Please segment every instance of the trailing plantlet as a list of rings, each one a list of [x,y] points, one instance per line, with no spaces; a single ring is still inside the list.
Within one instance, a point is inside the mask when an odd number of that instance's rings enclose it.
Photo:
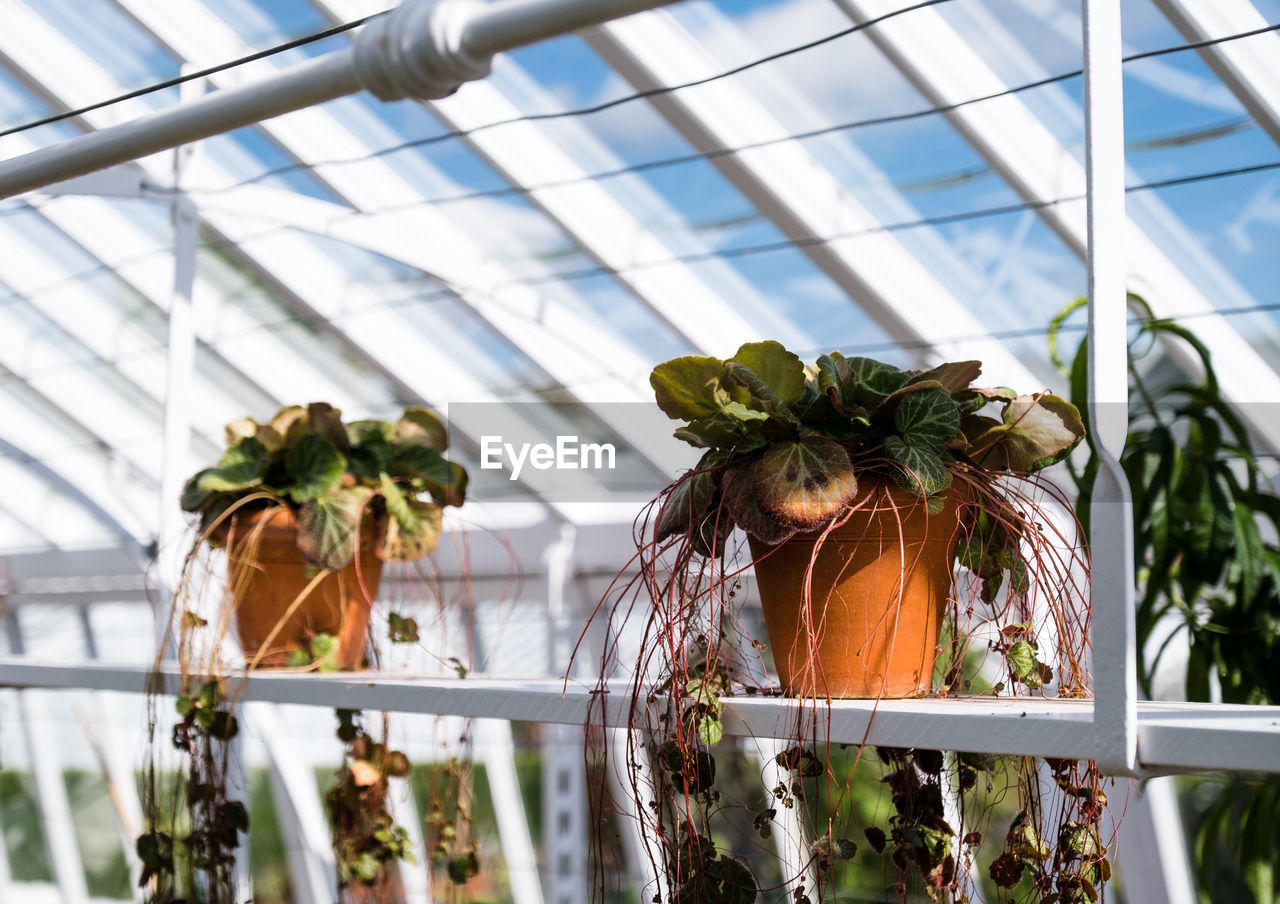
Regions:
[[[990,898],[1060,902],[1099,900],[1110,871],[1098,822],[1106,802],[1095,765],[924,750],[883,750],[874,758],[829,743],[826,708],[832,698],[978,694],[1087,697],[1088,565],[1067,498],[1035,473],[1066,458],[1086,434],[1078,410],[1062,397],[975,386],[982,369],[978,361],[951,362],[920,372],[833,352],[808,365],[775,341],[744,344],[730,359],[686,355],[656,366],[650,378],[659,407],[680,425],[674,436],[704,451],[696,467],[665,488],[636,523],[637,573],[617,579],[605,601],[614,638],[600,669],[603,692],[628,636],[643,635],[637,660],[628,664],[630,744],[622,770],[659,884],[641,895],[656,902],[747,902],[784,888],[797,904],[823,900],[826,888],[961,902],[980,881]],[[776,729],[779,749],[742,768],[744,748],[724,735],[725,697],[738,694],[785,694],[805,701]],[[740,596],[753,566],[769,643]],[[781,852],[793,870],[779,877],[769,861]],[[763,677],[772,667],[782,687]]]
[[[224,679],[231,672],[224,642],[234,629],[248,672],[261,667],[324,671],[360,669],[366,664],[371,609],[384,562],[412,562],[430,553],[440,541],[443,507],[462,505],[468,480],[464,469],[444,456],[449,441],[444,423],[429,409],[411,406],[395,421],[360,420],[345,424],[338,410],[324,403],[284,407],[265,423],[246,418],[226,425],[226,451],[217,465],[200,470],[185,483],[180,504],[197,518],[199,532],[173,596],[167,636],[173,639],[181,672],[173,744],[180,754],[185,781],[169,786],[154,743],[161,721],[153,694],[149,728],[154,758],[147,771],[147,829],[137,844],[150,901],[166,904],[199,899],[210,904],[231,904],[237,899],[233,874],[239,835],[249,829],[246,806],[228,796],[230,745],[238,732],[235,700],[226,696]],[[347,760],[327,801],[341,882],[346,890],[386,886],[387,865],[408,854],[404,830],[394,825],[384,804],[388,778],[408,773],[407,759],[370,738],[353,714],[341,715],[340,735],[348,745]],[[416,621],[393,615],[392,640],[417,641]],[[215,552],[226,559],[225,578],[212,560]],[[158,655],[158,668],[170,651]]]

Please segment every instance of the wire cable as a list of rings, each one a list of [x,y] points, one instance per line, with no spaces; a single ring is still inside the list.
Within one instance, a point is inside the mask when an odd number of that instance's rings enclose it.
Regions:
[[[586,116],[606,111],[635,101],[668,94],[722,80],[758,67],[817,47],[860,32],[877,24],[917,10],[946,3],[953,0],[924,0],[913,5],[892,11],[814,40],[779,51],[703,78],[639,91],[593,105],[565,110],[527,114],[486,123],[464,130],[451,129],[437,134],[392,145],[355,158],[335,158],[303,163],[297,162],[274,167],[238,183],[195,190],[204,193],[222,192],[288,173],[297,169],[357,164],[410,149],[424,147],[517,123],[549,121]]]
[[[1085,199],[1084,194],[1033,202],[1025,202],[872,227],[861,230],[820,237],[805,237],[638,263],[628,268],[593,267],[513,279],[489,286],[485,293],[492,297],[510,287],[611,276],[637,269],[773,252],[873,234],[1000,215]],[[423,271],[430,278],[444,283],[443,287],[401,298],[361,305],[331,316],[298,313],[225,332],[208,346],[215,351],[220,343],[260,332],[275,332],[295,326],[340,330],[339,322],[370,312],[441,301],[474,291],[468,287],[449,284],[436,275]],[[862,353],[885,351],[927,349],[944,342],[950,344],[1036,337],[1047,334],[1048,326],[991,331],[971,335],[882,342],[843,346],[846,351]],[[103,262],[24,293],[12,292],[0,296],[0,305],[19,299],[26,302],[72,283],[146,259],[172,254],[170,248],[150,250],[111,263]],[[1280,161],[1173,178],[1126,187],[1126,192],[1152,190],[1280,169]],[[279,225],[233,239],[225,238],[202,241],[198,247],[209,250],[242,246],[280,234],[306,232],[292,225]],[[95,355],[91,359],[50,365],[8,378],[28,381],[76,368],[89,369],[115,366],[115,362]],[[1280,302],[1206,310],[1167,318],[1179,322],[1214,316],[1235,316],[1280,311]],[[166,344],[162,342],[151,348],[135,348],[130,354],[162,351]],[[529,388],[523,383],[495,389],[500,392]],[[0,386],[7,380],[0,374]]]
[[[951,112],[973,105],[1081,77],[1084,69],[1076,69],[949,104],[830,125],[746,144],[656,159],[590,174],[529,185],[511,186],[433,199],[431,203],[447,203],[484,197],[525,196],[543,189],[562,187],[735,155],[741,152],[873,126],[904,122]],[[509,118],[479,125],[470,129],[452,130],[390,146],[359,157],[336,158],[307,162],[293,162],[268,169],[249,178],[226,186],[196,187],[185,190],[192,194],[213,194],[225,192],[304,168],[355,165],[408,150],[421,148],[516,123],[581,117],[647,97],[673,92],[725,78],[737,73],[851,34],[895,16],[946,0],[932,1],[889,13],[805,45],[801,45],[700,80],[651,89],[622,97],[599,105]],[[1125,64],[1155,57],[1213,46],[1280,30],[1280,24],[1271,24],[1249,31],[1132,54],[1122,59]]]
[[[361,26],[374,19],[387,13],[383,12],[364,17],[229,61],[196,71],[184,74],[141,88],[75,109],[62,112],[20,125],[0,130],[0,138],[80,116],[84,114],[209,76],[341,34]]]

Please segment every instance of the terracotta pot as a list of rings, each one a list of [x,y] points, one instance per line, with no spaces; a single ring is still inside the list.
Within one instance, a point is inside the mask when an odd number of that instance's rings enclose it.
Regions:
[[[259,666],[280,668],[287,665],[291,650],[309,650],[312,636],[325,632],[339,640],[338,663],[343,670],[359,669],[363,658],[372,602],[376,595],[383,563],[374,553],[373,523],[370,519],[362,533],[360,553],[347,567],[329,574],[285,617],[318,572],[302,559],[297,547],[297,522],[292,511],[282,507],[235,517],[230,532],[228,577],[235,608],[237,634],[247,661],[262,653]]]
[[[821,532],[800,534],[775,547],[750,539],[756,575],[775,664],[786,694],[840,698],[897,698],[928,694],[943,614],[951,587],[952,562],[959,504],[956,495],[948,495],[942,513],[930,516],[924,503],[883,478],[863,477],[854,504],[862,507],[842,526],[832,531],[813,555]],[[812,563],[811,605],[805,603],[806,573]]]

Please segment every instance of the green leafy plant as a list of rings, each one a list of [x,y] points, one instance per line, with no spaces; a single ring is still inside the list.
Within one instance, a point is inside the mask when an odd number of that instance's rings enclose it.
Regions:
[[[704,451],[696,467],[666,487],[637,523],[635,577],[619,576],[603,604],[614,636],[643,627],[637,661],[625,664],[630,691],[625,772],[661,888],[653,901],[735,903],[784,889],[797,904],[821,900],[832,877],[863,866],[889,874],[883,892],[902,901],[914,895],[962,903],[980,875],[997,897],[1022,901],[1099,901],[1110,869],[1097,829],[1105,799],[1096,765],[1072,762],[1044,769],[1038,760],[922,750],[882,751],[883,785],[893,808],[878,807],[861,826],[846,798],[853,769],[835,766],[820,714],[826,695],[811,694],[778,731],[783,747],[769,766],[782,776],[764,798],[733,784],[735,752],[722,719],[729,695],[781,693],[759,678],[768,662],[754,622],[740,604],[743,572],[800,534],[813,549],[806,581],[812,582],[819,547],[877,487],[892,483],[935,516],[951,505],[960,526],[953,538],[952,581],[931,689],[938,694],[1087,696],[1087,568],[1064,495],[1036,473],[1067,458],[1086,433],[1076,406],[1056,395],[979,387],[980,362],[954,362],[917,372],[832,351],[808,365],[777,342],[747,343],[728,359],[689,355],[658,365],[650,376],[659,407],[680,424],[674,436]],[[742,838],[761,844],[774,840],[778,815],[791,811],[806,838],[804,872],[765,882]],[[980,847],[1001,792],[991,786],[1006,781],[1022,814]],[[810,582],[801,593],[812,624],[822,619]],[[607,677],[621,666],[611,645],[598,672]],[[750,537],[756,558],[744,555],[735,527]],[[954,813],[944,809],[944,785],[957,802]],[[813,648],[815,632],[795,645]]]
[[[361,886],[371,889],[391,882],[390,868],[398,860],[414,861],[407,832],[396,823],[388,808],[387,801],[390,778],[407,778],[410,773],[410,762],[404,753],[390,749],[370,736],[364,726],[361,712],[339,709],[337,713],[339,724],[337,735],[347,746],[346,756],[333,785],[325,795],[324,802],[330,826],[340,887]]]
[[[340,411],[325,403],[283,407],[266,424],[247,418],[231,422],[226,429],[227,450],[217,465],[190,476],[180,499],[184,510],[198,515],[202,534],[216,545],[225,541],[226,530],[219,530],[229,513],[285,506],[297,513],[299,551],[316,568],[340,569],[354,557],[357,533],[364,518],[372,517],[379,557],[387,561],[413,561],[432,551],[440,539],[442,507],[463,504],[468,479],[464,467],[443,457],[448,445],[446,426],[427,407],[408,407],[397,421],[361,420],[343,424]]]
[[[184,756],[185,793],[161,800],[162,778],[154,767],[148,774],[148,826],[137,844],[152,902],[173,904],[198,894],[210,904],[231,904],[236,894],[232,874],[239,834],[248,829],[245,807],[227,797],[229,745],[236,732],[235,701],[218,696],[228,669],[221,653],[222,641],[235,622],[250,669],[262,664],[323,672],[359,667],[367,650],[367,625],[380,562],[413,562],[435,549],[441,536],[443,507],[462,505],[468,484],[465,469],[444,457],[449,441],[444,423],[426,407],[409,407],[396,421],[362,420],[344,423],[340,411],[325,403],[283,407],[267,422],[243,418],[226,426],[226,451],[218,463],[191,476],[182,490],[181,508],[197,517],[199,533],[174,594],[170,618],[184,693],[179,699],[174,744]],[[384,749],[348,718],[342,730],[354,732],[348,765],[328,802],[343,882],[365,882],[375,863],[381,876],[386,863],[407,853],[405,837],[383,807],[387,778],[408,767],[402,755]],[[417,622],[396,615],[392,622],[393,640],[416,642]],[[201,553],[226,547],[228,576],[222,582]],[[297,563],[292,562],[290,536],[273,522],[296,528]],[[150,731],[154,741],[160,722],[153,697]]]
[[[1146,696],[1155,693],[1154,677],[1169,651],[1184,642],[1189,653],[1183,676],[1186,700],[1209,702],[1215,683],[1224,703],[1277,705],[1280,701],[1280,573],[1280,496],[1274,494],[1247,427],[1224,397],[1210,353],[1193,331],[1178,323],[1154,318],[1144,298],[1130,293],[1129,302],[1142,313],[1129,339],[1129,430],[1120,462],[1128,479],[1134,512],[1134,565],[1139,584],[1136,615],[1138,680]],[[1280,901],[1274,866],[1280,859],[1280,783],[1273,777],[1230,774],[1193,780],[1192,796],[1201,806],[1193,849],[1203,894],[1210,899],[1250,900],[1259,904]],[[1062,359],[1058,348],[1062,327],[1085,302],[1080,298],[1062,310],[1050,326],[1050,350],[1055,364],[1070,378],[1072,398],[1082,405],[1087,396],[1088,346],[1081,341],[1069,366]],[[1179,346],[1197,362],[1203,376],[1192,381],[1152,366],[1167,345]],[[1079,514],[1083,523],[1089,522],[1088,500],[1101,462],[1090,444],[1091,457],[1070,472],[1080,492]]]
[[[154,817],[147,831],[138,837],[135,847],[142,867],[140,886],[150,886],[152,902],[178,902],[203,883],[220,890],[233,886],[235,858],[241,835],[249,830],[249,813],[243,802],[231,799],[227,791],[228,745],[239,732],[238,721],[219,681],[210,679],[177,698],[173,707],[178,719],[172,730],[172,744],[190,763],[185,785],[172,791],[183,800],[180,808],[187,818],[180,834],[176,820],[163,827]],[[146,786],[148,801],[154,816],[158,786],[152,771]]]
[[[909,492],[930,499],[935,512],[957,473],[1028,474],[1064,459],[1085,435],[1079,412],[1069,402],[1048,392],[1022,396],[1009,389],[974,387],[982,368],[978,361],[947,363],[926,371],[906,371],[872,359],[827,353],[810,366],[775,341],[744,344],[731,359],[687,355],[656,366],[650,378],[660,407],[671,418],[687,422],[674,436],[706,451],[691,475],[675,484],[662,510],[655,541],[688,533],[693,551],[704,556],[722,555],[726,538],[735,526],[765,543],[780,543],[795,534],[819,529],[845,513],[858,494],[858,477],[872,473],[891,478]],[[991,525],[983,542],[972,542],[970,555],[985,577],[1000,572],[999,561],[1017,558],[1011,550],[1017,539]]]

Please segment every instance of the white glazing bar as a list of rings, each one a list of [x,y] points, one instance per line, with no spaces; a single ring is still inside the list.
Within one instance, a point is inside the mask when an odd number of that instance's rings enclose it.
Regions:
[[[336,868],[331,846],[325,828],[328,822],[321,806],[314,773],[309,764],[285,743],[280,727],[287,724],[283,712],[271,704],[254,703],[245,712],[246,728],[258,735],[265,747],[271,766],[271,784],[289,856],[290,870],[295,890],[305,901],[317,904],[334,904],[337,900]]]
[[[1094,713],[1098,764],[1106,774],[1132,774],[1137,764],[1136,674],[1132,510],[1127,480],[1118,462],[1128,431],[1128,364],[1124,244],[1125,204],[1121,27],[1119,5],[1112,0],[1083,0],[1085,82],[1089,319],[1089,406],[1094,442],[1102,463],[1092,495],[1091,577],[1093,673],[1096,702]]]
[[[1119,867],[1127,904],[1195,904],[1198,900],[1173,778],[1163,776],[1154,778],[1133,789],[1121,820],[1116,827]]]
[[[405,904],[433,904],[431,893],[432,876],[431,859],[427,850],[423,830],[423,820],[416,805],[409,780],[404,778],[391,778],[389,782],[387,801],[387,808],[394,822],[406,831],[409,849],[416,862],[400,858],[395,865],[402,884]]]
[[[477,719],[473,725],[477,745],[481,752],[507,871],[513,904],[543,904],[542,886],[539,879],[536,855],[520,790],[514,758],[514,745],[509,721],[497,719]]]
[[[192,306],[199,222],[194,203],[180,196],[172,204],[174,235],[174,282],[168,310],[168,340],[164,416],[164,451],[159,494],[158,531],[161,573],[161,592],[157,600],[156,617],[157,630],[162,634],[167,631],[168,594],[180,581],[184,550],[183,520],[178,502],[188,463],[191,433],[190,418],[192,391],[195,369],[196,339]],[[168,642],[164,636],[158,636],[161,649]]]
[[[75,823],[64,778],[62,760],[53,734],[48,695],[42,691],[26,689],[18,692],[19,719],[26,737],[31,771],[48,858],[63,904],[89,904],[88,889],[75,830]],[[25,648],[20,625],[16,613],[10,612],[4,620],[8,634],[10,651],[21,656]]]
[[[1275,65],[1280,56],[1280,34],[1270,32],[1252,37],[1204,47],[1199,52],[1207,64],[1276,143],[1280,145],[1280,66]],[[1250,0],[1154,0],[1155,4],[1188,41],[1196,43],[1267,28],[1270,24]]]

